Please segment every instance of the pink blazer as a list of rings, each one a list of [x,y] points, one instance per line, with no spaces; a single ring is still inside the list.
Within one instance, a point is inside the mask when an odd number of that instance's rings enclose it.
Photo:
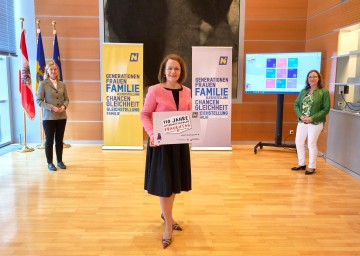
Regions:
[[[140,116],[143,126],[145,130],[149,136],[153,134],[153,129],[152,112],[180,111],[188,111],[192,109],[191,102],[191,90],[188,88],[182,85],[183,90],[180,91],[179,96],[179,109],[176,108],[176,104],[171,91],[166,89],[160,84],[157,84],[149,87],[148,92],[146,96],[144,106]]]

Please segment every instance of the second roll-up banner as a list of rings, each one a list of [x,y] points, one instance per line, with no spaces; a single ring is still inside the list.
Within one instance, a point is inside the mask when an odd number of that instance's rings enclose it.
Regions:
[[[192,143],[192,150],[232,150],[231,141],[231,124],[232,90],[232,47],[192,47],[192,105],[193,111],[198,111],[200,115],[200,123],[202,139],[199,143]]]

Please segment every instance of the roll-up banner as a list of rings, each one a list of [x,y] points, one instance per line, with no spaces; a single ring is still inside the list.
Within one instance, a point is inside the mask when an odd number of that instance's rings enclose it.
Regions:
[[[192,105],[193,111],[198,111],[200,115],[200,122],[202,138],[201,142],[192,144],[191,150],[232,150],[231,141],[231,124],[232,90],[232,47],[192,47]]]
[[[142,124],[140,120],[140,115],[143,105],[143,44],[130,44],[104,43],[102,47],[102,89],[103,111],[103,132],[104,142],[103,149],[134,149],[143,150],[143,131]]]

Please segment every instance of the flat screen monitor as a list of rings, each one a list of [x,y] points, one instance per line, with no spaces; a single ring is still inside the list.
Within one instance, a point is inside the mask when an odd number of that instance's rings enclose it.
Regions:
[[[254,94],[297,94],[305,87],[306,77],[308,72],[313,69],[320,71],[321,63],[321,52],[295,52],[291,53],[252,53],[246,54],[245,73],[245,93]]]

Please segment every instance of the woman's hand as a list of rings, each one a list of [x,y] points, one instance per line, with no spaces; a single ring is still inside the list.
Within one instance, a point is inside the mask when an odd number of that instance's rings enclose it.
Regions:
[[[63,104],[59,109],[58,113],[59,112],[64,112],[66,108],[65,107]]]
[[[311,117],[305,116],[301,116],[300,119],[305,123],[312,123],[312,121],[313,121]]]
[[[159,146],[154,143],[154,135],[150,135],[150,147],[156,147]]]
[[[65,106],[62,106],[59,108],[55,106],[53,106],[51,110],[54,112],[60,112],[58,113],[63,112],[65,111]]]
[[[152,147],[156,146],[154,144],[154,135],[150,135],[150,146]]]

